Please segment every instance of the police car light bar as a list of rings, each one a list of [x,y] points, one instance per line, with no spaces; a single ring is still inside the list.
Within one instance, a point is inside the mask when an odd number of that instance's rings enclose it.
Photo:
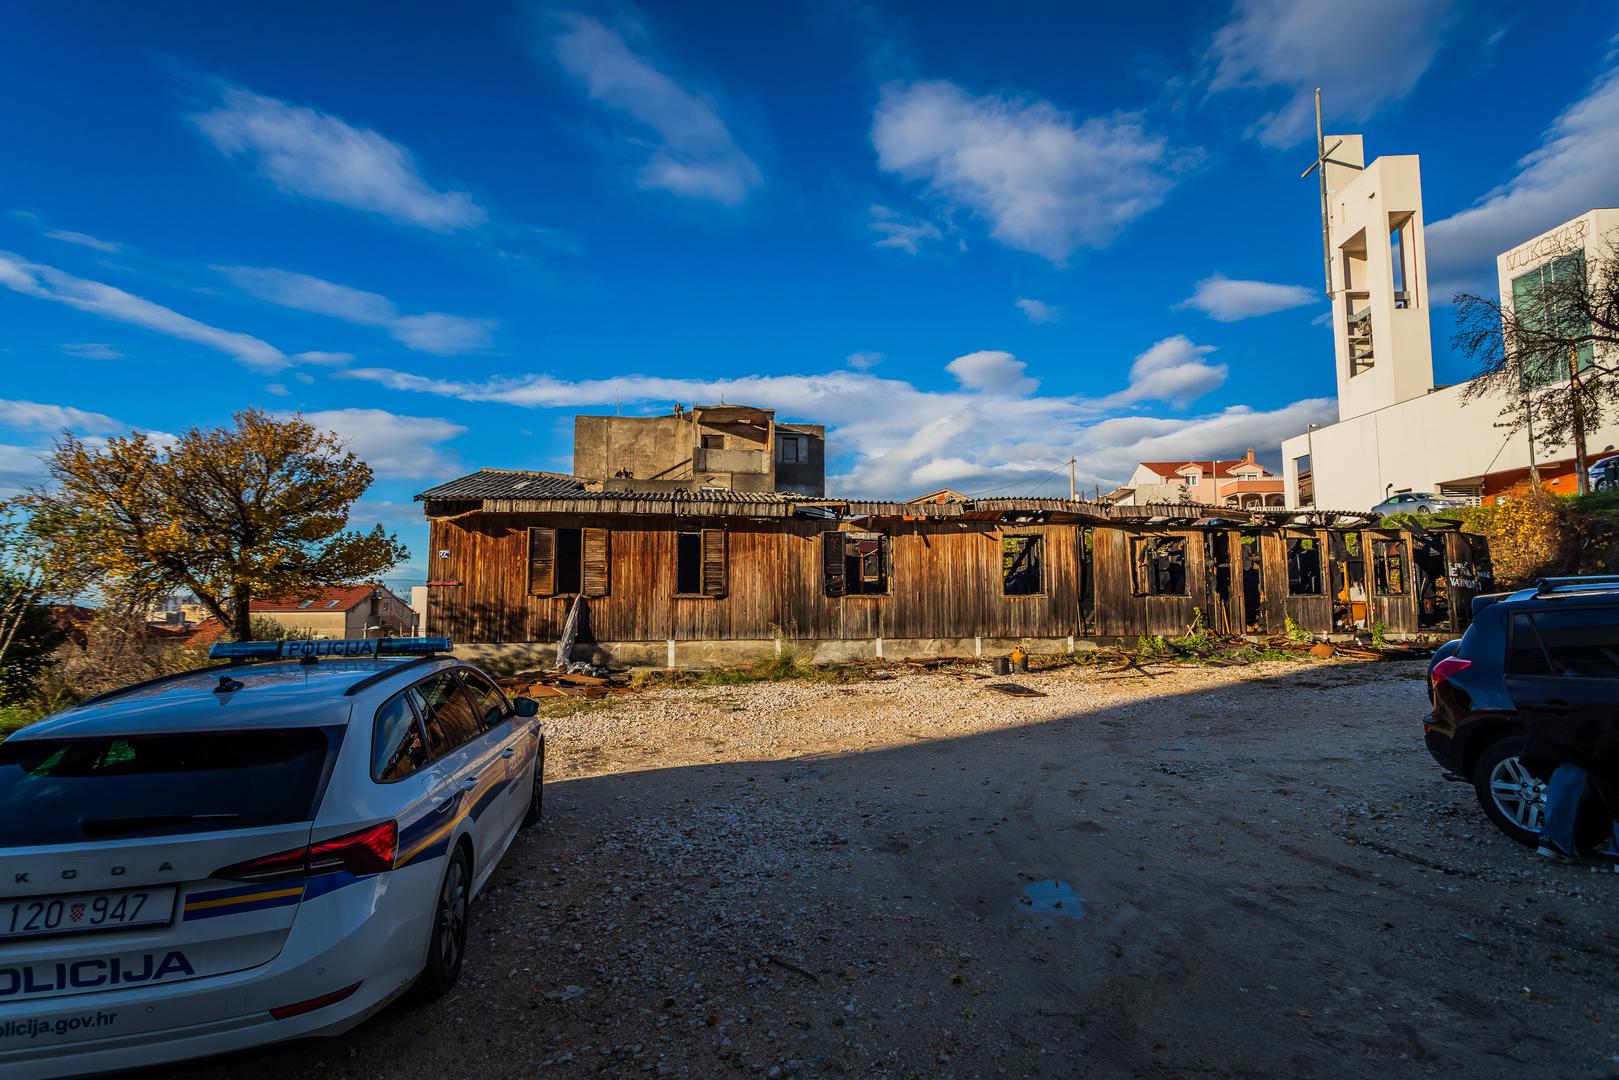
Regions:
[[[213,644],[209,651],[209,659],[250,660],[288,658],[420,656],[450,651],[452,644],[448,637],[424,637],[396,638],[336,639],[224,642]]]

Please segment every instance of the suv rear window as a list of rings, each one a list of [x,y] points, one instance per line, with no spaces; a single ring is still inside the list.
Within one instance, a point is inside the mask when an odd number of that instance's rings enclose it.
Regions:
[[[12,739],[0,745],[0,847],[76,843],[92,840],[164,835],[269,826],[311,819],[342,732],[336,728],[291,729],[93,737],[69,739]]]
[[[1619,607],[1582,607],[1563,610],[1543,610],[1534,612],[1530,617],[1555,674],[1587,678],[1619,678]]]

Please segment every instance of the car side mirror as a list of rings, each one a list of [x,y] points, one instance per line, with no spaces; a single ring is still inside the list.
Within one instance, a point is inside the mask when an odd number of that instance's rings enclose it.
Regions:
[[[536,716],[539,711],[539,703],[532,698],[524,697],[516,697],[513,703],[515,714],[520,717],[529,718]]]

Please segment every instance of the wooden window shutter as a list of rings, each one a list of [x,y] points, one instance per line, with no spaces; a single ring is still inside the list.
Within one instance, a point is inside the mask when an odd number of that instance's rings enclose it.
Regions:
[[[723,529],[704,529],[701,534],[701,576],[702,592],[709,597],[721,597],[726,594],[728,581],[726,535]]]
[[[583,558],[582,591],[586,597],[599,597],[607,595],[609,591],[610,544],[608,530],[599,528],[584,528],[582,532],[582,552]]]
[[[555,568],[556,534],[555,529],[534,527],[528,529],[528,594],[532,596],[549,596],[555,594]]]
[[[824,593],[830,597],[841,597],[846,595],[847,589],[845,574],[845,534],[838,531],[830,531],[822,534],[822,553]]]

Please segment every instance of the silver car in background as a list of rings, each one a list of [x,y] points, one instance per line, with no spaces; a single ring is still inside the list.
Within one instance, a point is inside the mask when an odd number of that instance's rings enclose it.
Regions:
[[[1464,505],[1456,500],[1430,492],[1406,492],[1394,495],[1371,508],[1371,513],[1384,516],[1402,513],[1420,513],[1425,514],[1460,508]]]

